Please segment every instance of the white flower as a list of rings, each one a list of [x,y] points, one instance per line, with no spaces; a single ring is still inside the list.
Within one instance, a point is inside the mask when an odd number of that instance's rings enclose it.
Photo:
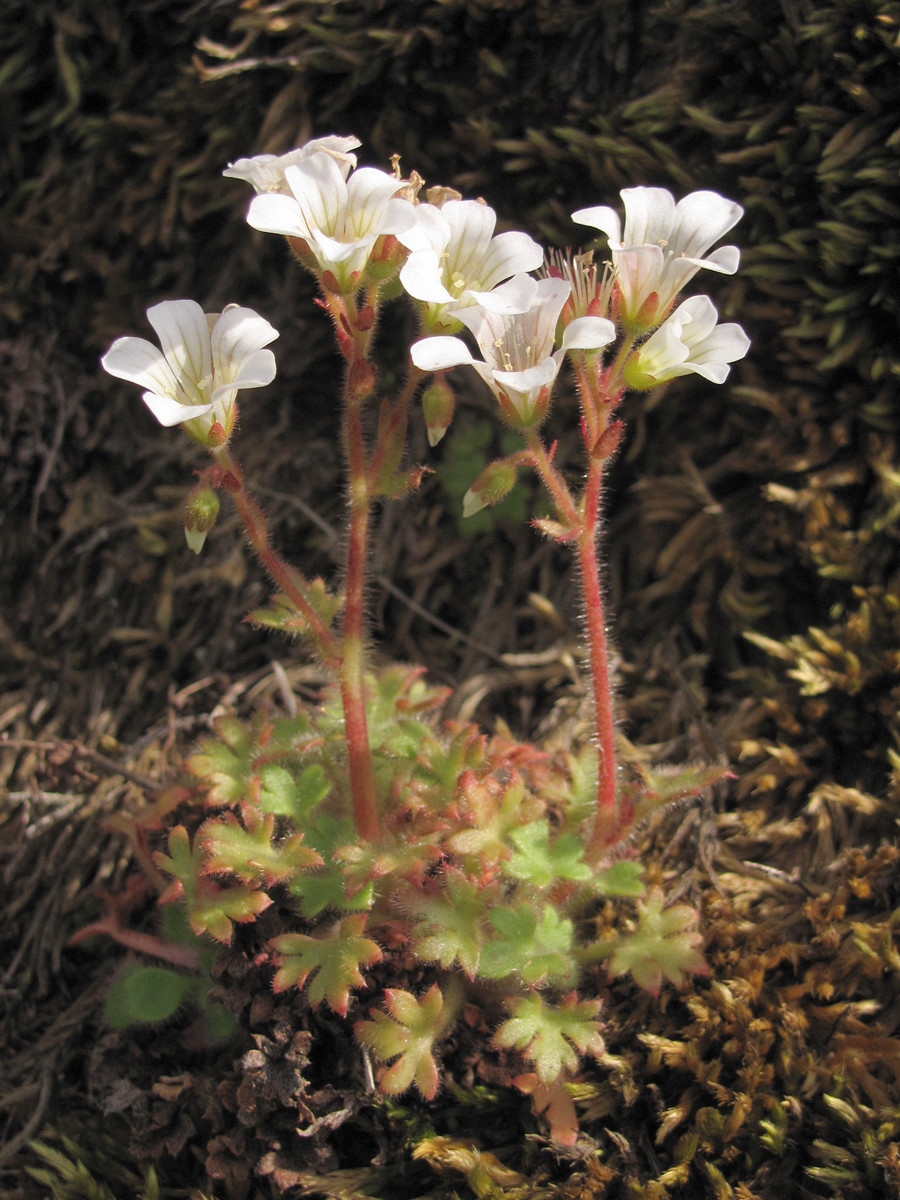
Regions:
[[[598,350],[615,339],[615,326],[605,318],[588,316],[577,318],[566,325],[560,347],[554,350],[557,322],[571,290],[569,282],[555,278],[544,278],[535,281],[534,296],[527,310],[521,313],[497,313],[474,307],[459,310],[459,318],[472,332],[483,356],[483,360],[476,359],[462,340],[456,337],[436,336],[418,341],[411,348],[412,361],[422,370],[433,371],[466,364],[475,369],[497,398],[506,417],[519,426],[535,425],[546,414],[551,390],[566,352],[570,350]]]
[[[751,343],[741,326],[735,323],[717,324],[718,312],[708,296],[694,296],[684,301],[629,359],[625,367],[625,378],[629,386],[646,389],[679,376],[696,373],[717,384],[723,383],[729,374],[730,363],[745,357]]]
[[[256,229],[300,239],[307,244],[323,275],[330,272],[336,290],[346,293],[359,288],[362,274],[376,241],[384,234],[401,234],[415,222],[413,206],[406,200],[394,198],[397,192],[406,186],[404,181],[374,168],[366,167],[353,171],[346,180],[340,166],[331,155],[316,153],[297,164],[286,167],[284,173],[288,194],[269,193],[258,195],[252,200],[247,216],[248,223]]]
[[[217,422],[229,436],[234,426],[236,393],[241,389],[265,386],[272,381],[277,370],[273,353],[263,348],[279,336],[277,331],[253,310],[229,304],[221,314],[207,314],[192,300],[163,301],[147,310],[147,318],[159,337],[161,349],[145,339],[127,336],[116,340],[100,361],[104,369],[112,375],[145,387],[143,399],[157,420],[166,427],[182,423],[195,438],[205,443],[212,425]]]
[[[440,207],[425,203],[415,208],[416,224],[400,235],[399,240],[412,251],[400,273],[400,281],[410,295],[428,304],[427,320],[430,326],[459,329],[460,309],[476,305],[493,312],[523,312],[534,298],[534,282],[523,273],[539,268],[543,260],[543,249],[526,233],[514,231],[493,235],[496,222],[496,211],[479,201],[449,200]]]
[[[266,154],[239,159],[222,172],[224,176],[243,180],[251,184],[257,193],[273,193],[291,194],[284,177],[285,168],[299,163],[316,153],[324,153],[335,159],[345,179],[356,163],[356,156],[351,152],[362,144],[354,136],[337,136],[333,135],[313,140],[281,156]]]
[[[739,264],[740,252],[736,246],[721,247],[704,259],[705,252],[738,222],[743,213],[741,206],[711,191],[693,192],[676,203],[668,189],[637,186],[621,192],[625,208],[625,229],[623,238],[619,216],[612,208],[601,206],[580,210],[573,214],[573,221],[600,229],[608,238],[622,303],[622,311],[627,323],[649,329],[665,316],[675,297],[689,279],[702,267],[726,274],[734,274]]]

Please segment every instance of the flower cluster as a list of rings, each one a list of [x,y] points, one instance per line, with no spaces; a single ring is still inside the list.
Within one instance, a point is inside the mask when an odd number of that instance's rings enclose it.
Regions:
[[[597,354],[615,341],[619,325],[631,345],[622,370],[624,384],[640,391],[692,372],[718,384],[726,380],[730,364],[745,355],[750,343],[739,324],[718,324],[718,313],[707,296],[691,297],[672,310],[679,291],[701,268],[733,275],[740,259],[735,245],[708,251],[741,218],[741,207],[711,191],[697,191],[677,202],[665,188],[637,187],[622,190],[626,224],[611,207],[601,206],[575,211],[573,221],[599,229],[607,236],[613,272],[600,277],[590,255],[564,257],[551,253],[541,279],[533,276],[544,264],[544,250],[523,231],[495,232],[496,214],[484,201],[465,200],[448,189],[431,189],[428,203],[417,202],[416,189],[397,175],[356,165],[357,138],[332,136],[314,140],[282,156],[264,155],[236,160],[223,174],[249,182],[256,192],[246,218],[255,229],[283,234],[328,292],[353,296],[366,282],[398,272],[402,287],[419,306],[423,337],[411,347],[412,361],[421,372],[438,372],[470,364],[495,395],[505,420],[523,430],[543,422],[562,360],[569,351]],[[120,338],[102,360],[106,371],[145,386],[144,400],[163,425],[183,424],[200,441],[232,433],[237,390],[270,383],[275,370],[272,354],[261,349],[278,334],[251,310],[230,306],[218,317],[206,317],[192,301],[173,301],[150,308],[147,316],[160,338],[162,353],[142,339]],[[444,433],[449,417],[428,432],[434,442]],[[458,336],[468,329],[481,356]],[[378,274],[376,264],[389,259],[392,265]]]

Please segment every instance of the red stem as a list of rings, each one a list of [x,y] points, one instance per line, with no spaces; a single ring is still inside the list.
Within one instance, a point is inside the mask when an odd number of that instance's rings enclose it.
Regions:
[[[589,847],[600,850],[615,839],[616,782],[615,741],[604,609],[597,554],[598,519],[603,463],[591,461],[584,500],[584,526],[576,541],[586,620],[598,755],[598,785],[596,822]]]
[[[364,643],[363,638],[364,592],[370,502],[361,417],[362,402],[348,385],[346,389],[343,436],[349,483],[349,526],[343,626],[343,654],[340,672],[340,682],[345,721],[345,732],[355,825],[360,838],[370,842],[378,840],[380,824],[365,706],[364,683]]]
[[[224,486],[231,496],[253,547],[272,579],[303,615],[319,652],[328,664],[335,666],[339,658],[339,646],[334,634],[328,629],[306,597],[297,574],[278,555],[270,546],[266,518],[258,503],[245,486],[241,469],[225,445],[215,450],[215,456],[223,472]]]

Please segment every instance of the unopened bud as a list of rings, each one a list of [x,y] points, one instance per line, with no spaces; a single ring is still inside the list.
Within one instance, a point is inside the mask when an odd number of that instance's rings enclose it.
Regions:
[[[188,496],[185,507],[184,521],[187,544],[195,553],[199,554],[209,531],[215,523],[219,512],[220,504],[216,491],[206,483],[200,483]]]
[[[399,270],[408,255],[408,251],[393,234],[385,234],[378,237],[371,252],[365,271],[367,280],[374,283],[381,283],[393,277]]]
[[[422,405],[429,445],[435,446],[442,440],[451,422],[455,405],[454,393],[443,377],[439,375],[424,391],[422,397]]]
[[[223,425],[219,422],[215,421],[208,430],[206,436],[206,443],[208,448],[213,449],[217,448],[225,444],[228,439],[227,433]]]
[[[499,503],[515,486],[517,474],[516,465],[506,460],[499,460],[490,464],[482,471],[463,498],[463,517],[472,516],[483,508]]]
[[[625,313],[625,322],[631,331],[641,333],[652,329],[661,322],[663,314],[659,310],[659,294],[654,290],[645,299],[636,313],[632,314]]]

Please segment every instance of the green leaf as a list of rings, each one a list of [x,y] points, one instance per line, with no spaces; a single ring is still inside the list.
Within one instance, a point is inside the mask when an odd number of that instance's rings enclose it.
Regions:
[[[443,1032],[455,1012],[455,1005],[446,1006],[438,985],[434,983],[420,1002],[409,992],[399,989],[385,989],[385,1003],[390,1015],[377,1010],[371,1012],[372,1019],[357,1022],[354,1029],[358,1040],[384,1062],[397,1059],[380,1080],[380,1088],[386,1095],[397,1095],[405,1091],[414,1083],[426,1101],[433,1099],[439,1086],[439,1073],[433,1054],[433,1043]]]
[[[136,1023],[160,1023],[173,1016],[195,989],[196,980],[168,968],[128,964],[117,976],[107,992],[105,1013],[108,1023],[114,1028],[123,1028]]]
[[[538,992],[511,1002],[513,1016],[502,1024],[492,1040],[500,1048],[516,1048],[534,1065],[541,1084],[552,1084],[565,1071],[573,1071],[577,1068],[579,1053],[601,1056],[605,1048],[597,1018],[602,1003],[598,1000],[579,1000],[573,991],[558,1005],[547,1004]]]
[[[309,625],[306,618],[285,593],[277,593],[270,597],[270,606],[256,609],[247,614],[244,620],[254,624],[277,629],[287,634],[295,636],[308,633]],[[342,604],[342,598],[328,592],[322,578],[317,578],[308,583],[297,571],[292,571],[303,595],[326,628],[330,627]]]
[[[169,855],[159,851],[154,854],[154,860],[161,869],[174,877],[175,881],[160,897],[160,903],[166,903],[180,897],[184,898],[191,928],[197,936],[205,932],[227,945],[231,941],[232,922],[245,923],[253,922],[258,914],[271,904],[271,900],[266,893],[252,886],[223,888],[205,876],[205,852],[197,839],[192,848],[188,832],[184,826],[178,825],[169,833]]]
[[[413,932],[413,950],[417,958],[423,961],[436,961],[448,968],[457,960],[471,979],[477,974],[482,948],[487,939],[486,919],[489,908],[496,900],[496,890],[481,886],[454,867],[446,866],[442,874],[443,891],[436,895],[414,895],[407,905],[420,920]]]
[[[560,833],[551,841],[550,822],[544,818],[513,829],[509,836],[516,848],[508,863],[504,867],[505,872],[517,878],[526,880],[536,888],[545,887],[559,880],[585,880],[591,877],[591,869],[583,860],[584,843],[574,832]]]
[[[573,936],[573,922],[561,917],[551,905],[545,905],[539,917],[533,906],[523,903],[515,907],[497,907],[489,913],[490,923],[501,936],[483,946],[478,975],[487,978],[501,978],[516,973],[528,984],[548,983],[563,987],[573,985],[576,975],[576,967],[571,955]]]
[[[594,889],[597,895],[638,897],[643,895],[645,888],[641,878],[644,872],[644,866],[636,861],[623,859],[615,862],[597,873],[594,880]]]
[[[329,865],[323,870],[303,873],[290,882],[290,891],[301,899],[301,913],[308,918],[315,917],[329,907],[344,911],[361,912],[372,908],[375,894],[374,882],[370,881],[351,895],[348,891],[343,869],[340,865]]]
[[[262,783],[260,775],[279,762],[282,769],[299,762],[300,758],[317,739],[311,732],[309,719],[305,713],[299,713],[296,717],[271,720],[262,712],[257,712],[249,724],[232,717],[221,717],[214,723],[218,739],[207,739],[202,742],[198,751],[189,757],[186,764],[187,770],[205,786],[207,804],[213,806],[235,806],[244,802],[258,802]],[[278,798],[285,785],[283,777],[275,775],[273,779],[273,811],[277,811]]]
[[[686,974],[708,974],[708,967],[698,947],[703,942],[700,932],[686,928],[697,921],[697,911],[687,905],[675,905],[663,911],[664,897],[661,888],[654,887],[644,902],[639,904],[639,926],[621,939],[612,954],[610,969],[617,975],[630,971],[636,982],[653,995],[658,995],[663,976],[677,986],[681,985]]]
[[[304,835],[298,832],[273,845],[275,818],[271,812],[263,817],[253,816],[253,809],[247,808],[247,827],[242,826],[234,814],[226,813],[204,823],[196,837],[206,855],[203,867],[204,875],[230,871],[245,883],[258,881],[261,875],[268,885],[287,880],[300,870],[322,864],[323,860],[315,850],[301,844]]]
[[[259,773],[260,785],[259,804],[262,811],[290,817],[299,825],[305,824],[311,811],[330,793],[331,785],[321,763],[310,763],[297,774],[276,763],[262,765]]]
[[[506,839],[511,830],[523,824],[523,816],[528,813],[529,799],[521,776],[514,770],[505,784],[493,773],[480,778],[473,770],[463,772],[459,780],[461,795],[460,813],[470,826],[449,838],[447,844],[452,851],[472,860],[473,873],[510,857],[510,850]]]
[[[362,935],[367,919],[367,913],[350,914],[335,924],[325,937],[317,937],[301,934],[286,934],[273,938],[270,943],[277,953],[278,969],[272,986],[277,993],[291,986],[301,988],[309,978],[308,1000],[316,1008],[324,999],[341,1017],[347,1014],[350,988],[363,987],[367,983],[359,968],[381,961],[382,953],[374,941]]]

